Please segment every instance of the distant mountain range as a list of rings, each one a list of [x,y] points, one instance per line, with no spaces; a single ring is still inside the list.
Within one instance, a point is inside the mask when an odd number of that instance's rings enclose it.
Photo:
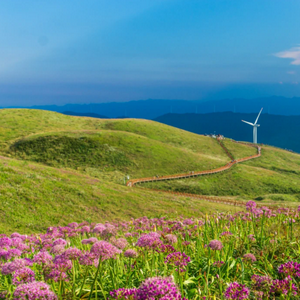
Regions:
[[[253,123],[257,117],[257,113],[253,114],[226,112],[221,113],[197,114],[167,114],[154,119],[156,121],[199,134],[221,134],[236,140],[253,142],[253,127],[240,121],[243,120],[242,119]],[[263,143],[295,151],[300,153],[300,116],[286,116],[263,114],[257,123],[261,125],[258,129],[258,143]]]
[[[243,113],[258,113],[262,106],[264,108],[263,113],[283,115],[300,115],[300,98],[269,97],[267,98],[245,99],[231,99],[203,101],[169,100],[145,100],[125,102],[95,103],[89,104],[69,104],[61,106],[53,105],[43,105],[28,107],[31,108],[54,111],[63,113],[64,112],[82,113],[83,114],[91,113],[114,118],[121,116],[126,117],[136,118],[153,119],[165,114],[172,113],[199,113],[224,112],[229,111]]]

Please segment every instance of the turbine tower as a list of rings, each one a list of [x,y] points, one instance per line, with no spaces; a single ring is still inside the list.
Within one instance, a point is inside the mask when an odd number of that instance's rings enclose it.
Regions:
[[[252,126],[253,126],[253,143],[256,144],[257,144],[257,128],[261,125],[257,124],[257,122],[261,113],[263,109],[262,107],[256,119],[254,124],[246,121],[242,120],[242,122],[246,123]]]

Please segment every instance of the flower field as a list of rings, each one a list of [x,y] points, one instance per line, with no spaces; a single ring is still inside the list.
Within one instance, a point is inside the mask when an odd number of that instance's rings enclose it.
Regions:
[[[9,236],[2,234],[0,238],[0,299],[26,299],[30,300],[41,299],[129,299],[133,300],[180,299],[300,299],[300,275],[299,218],[298,211],[283,208],[272,210],[267,207],[257,208],[255,202],[249,201],[246,205],[246,211],[233,214],[216,214],[200,219],[183,219],[170,220],[165,218],[149,219],[145,217],[127,222],[108,223],[102,224],[72,223],[65,227],[49,227],[46,233],[37,235],[23,235],[15,232]]]

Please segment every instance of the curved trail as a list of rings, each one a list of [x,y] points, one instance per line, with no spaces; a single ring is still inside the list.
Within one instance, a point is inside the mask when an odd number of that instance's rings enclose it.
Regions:
[[[150,177],[134,179],[128,181],[126,185],[133,188],[136,184],[141,183],[168,180],[186,178],[214,174],[226,171],[236,164],[256,158],[261,157],[261,147],[253,144],[242,143],[250,147],[257,147],[257,154],[239,159],[235,160],[230,152],[224,145],[218,137],[217,141],[231,160],[230,162],[223,166],[215,169],[202,171],[185,173],[179,174],[162,176],[158,177]],[[245,204],[239,201],[231,200],[224,198],[186,193],[169,191],[152,189],[151,190],[172,194],[180,196],[184,196],[192,198],[195,198],[211,202],[220,203],[228,205],[240,206],[244,207]],[[260,204],[256,206],[261,206]]]

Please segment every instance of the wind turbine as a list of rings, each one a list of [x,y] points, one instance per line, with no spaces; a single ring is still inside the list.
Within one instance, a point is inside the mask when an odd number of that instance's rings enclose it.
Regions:
[[[253,143],[256,144],[257,144],[257,128],[261,125],[257,124],[257,122],[261,113],[263,109],[262,107],[261,109],[254,123],[255,124],[242,120],[242,122],[246,123],[252,126],[253,126]]]

